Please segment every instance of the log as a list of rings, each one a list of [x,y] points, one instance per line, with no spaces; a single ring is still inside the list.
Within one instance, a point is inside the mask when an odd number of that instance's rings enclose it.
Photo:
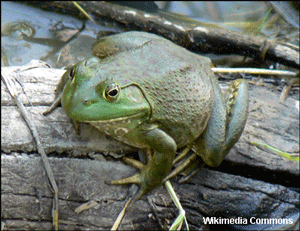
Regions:
[[[171,180],[173,186],[185,210],[190,229],[201,229],[214,230],[216,226],[205,224],[205,218],[217,218],[246,219],[245,227],[271,228],[266,224],[259,224],[262,218],[273,218],[294,223],[289,226],[290,230],[299,218],[299,162],[290,161],[267,150],[250,145],[249,141],[262,142],[286,152],[299,153],[299,111],[296,107],[299,103],[299,98],[288,97],[287,101],[279,103],[280,91],[275,91],[265,87],[250,85],[250,96],[249,115],[243,135],[220,166],[216,168],[202,167],[197,174],[183,184],[178,183],[179,176]],[[136,153],[137,150],[113,140],[87,124],[81,124],[81,135],[76,134],[69,119],[60,107],[52,114],[46,117],[41,114],[54,99],[54,90],[64,70],[49,68],[45,63],[34,62],[24,67],[2,67],[2,75],[17,77],[24,86],[20,98],[31,115],[49,159],[59,190],[59,229],[68,230],[106,230],[110,228],[125,204],[128,197],[137,186],[119,186],[108,185],[104,182],[133,175],[137,170],[118,159],[112,153],[125,154]],[[52,217],[51,212],[53,195],[34,142],[29,130],[5,87],[1,81],[1,107],[2,111],[1,130],[1,183],[2,227],[9,230],[14,229],[30,230],[35,229],[52,229]],[[169,196],[165,188],[161,186],[144,196],[126,214],[119,230],[167,229],[177,216],[178,211]],[[88,202],[92,204],[90,208],[86,209],[79,213],[74,212],[78,207]],[[241,229],[241,221],[230,226]],[[231,227],[222,226],[226,231]]]

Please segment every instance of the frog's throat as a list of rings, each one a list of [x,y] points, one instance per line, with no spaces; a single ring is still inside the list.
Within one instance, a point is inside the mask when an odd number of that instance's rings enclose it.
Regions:
[[[134,147],[140,147],[139,143],[133,142],[129,139],[124,138],[124,135],[125,136],[129,133],[149,119],[150,118],[145,118],[144,114],[140,112],[133,115],[119,118],[106,120],[96,121],[85,121],[88,123],[107,134],[108,135],[118,140]]]

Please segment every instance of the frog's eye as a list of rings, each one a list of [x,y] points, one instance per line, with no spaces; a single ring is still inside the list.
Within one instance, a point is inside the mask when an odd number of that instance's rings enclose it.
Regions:
[[[76,73],[75,74],[75,69],[76,68],[72,67],[69,73],[69,77],[72,81],[73,79],[74,78]]]
[[[114,83],[113,83],[109,85],[108,85],[105,91],[105,99],[110,102],[111,102],[115,101],[118,97],[120,93],[120,86],[118,84]]]

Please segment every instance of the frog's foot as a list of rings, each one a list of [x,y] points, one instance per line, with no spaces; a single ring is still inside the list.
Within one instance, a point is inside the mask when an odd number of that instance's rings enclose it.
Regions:
[[[130,177],[118,180],[114,180],[109,182],[105,182],[106,184],[119,185],[130,184],[134,184],[139,185],[139,189],[134,195],[134,196],[129,199],[128,200],[125,205],[118,217],[115,221],[111,229],[112,230],[117,230],[122,221],[123,218],[127,210],[143,195],[152,189],[151,187],[147,189],[147,185],[145,179],[145,169],[148,167],[139,161],[130,158],[124,157],[123,156],[123,160],[130,165],[137,168],[141,170],[141,172]]]
[[[164,182],[174,177],[180,173],[184,170],[190,165],[197,159],[197,155],[196,153],[192,153],[188,158],[184,160],[164,179]],[[192,168],[191,172],[193,170]],[[175,160],[174,162],[176,163]],[[177,158],[176,159],[177,161]]]
[[[164,182],[174,177],[183,171],[190,165],[193,163],[197,156],[195,153],[191,153],[191,149],[193,145],[194,144],[189,144],[191,145],[188,145],[182,150],[181,151],[174,160],[172,164],[172,166],[175,166],[175,168],[164,180]],[[189,156],[187,155],[190,154]]]
[[[125,157],[121,159],[128,164],[140,170],[140,173],[134,175],[123,179],[110,181],[111,182],[106,182],[107,184],[116,185],[135,184],[139,186],[139,189],[133,197],[130,203],[127,207],[129,208],[136,201],[143,195],[155,187],[150,185],[152,184],[147,183],[146,177],[147,173],[149,170],[146,165],[141,162],[131,158]],[[148,159],[150,158],[148,155]]]
[[[155,187],[152,186],[147,184],[147,182],[145,179],[146,172],[144,167],[141,172],[130,177],[124,178],[124,179],[109,181],[111,182],[104,182],[107,184],[116,185],[135,184],[139,186],[139,189],[131,199],[130,203],[126,206],[126,210],[128,209],[138,200],[145,194]]]
[[[180,173],[183,175],[178,181],[178,183],[183,183],[187,181],[193,176],[200,170],[200,167],[203,167],[205,165],[199,157],[193,162],[182,172]]]
[[[125,157],[123,157],[122,160],[128,164],[140,170],[146,166],[141,162],[131,158]]]
[[[142,184],[142,180],[143,178],[142,173],[137,173],[139,174],[133,175],[133,176],[118,180],[115,180],[108,182],[105,183],[115,185],[134,184],[140,185]],[[128,164],[142,171],[142,169],[144,169],[146,165],[141,162],[131,158],[125,157],[123,157],[122,160]],[[143,192],[142,196],[144,194]],[[136,196],[135,194],[134,198]],[[129,206],[128,204],[127,208]],[[130,204],[132,204],[131,202]]]
[[[185,147],[174,160],[172,164],[174,166],[176,163],[185,158],[191,149],[192,145],[189,145]]]
[[[133,184],[141,185],[142,181],[143,176],[140,174],[142,173],[138,173],[138,174],[123,179],[110,181],[106,182],[107,184],[116,185]],[[131,158],[125,157],[123,157],[122,160],[126,162],[128,164],[140,170],[141,170],[146,167],[145,166],[145,165],[139,161],[136,160]]]

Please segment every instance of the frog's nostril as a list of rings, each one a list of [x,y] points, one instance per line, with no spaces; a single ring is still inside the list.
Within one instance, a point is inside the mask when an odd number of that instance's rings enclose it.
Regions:
[[[86,106],[90,105],[91,103],[91,101],[86,99],[87,100],[83,100],[83,104]]]

